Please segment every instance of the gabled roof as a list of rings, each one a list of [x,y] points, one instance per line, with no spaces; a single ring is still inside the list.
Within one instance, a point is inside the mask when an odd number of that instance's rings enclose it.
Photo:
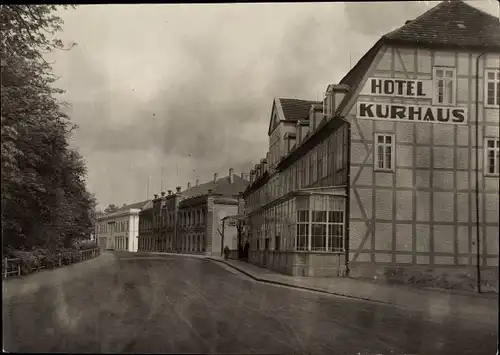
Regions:
[[[349,85],[349,90],[339,106],[336,113],[340,114],[350,101],[364,76],[377,54],[384,44],[415,46],[427,48],[476,50],[500,52],[500,22],[498,18],[473,7],[460,0],[452,0],[450,1],[443,1],[418,17],[399,28],[382,36],[375,44],[346,75],[339,83]]]
[[[115,211],[111,213],[98,217],[98,220],[104,220],[113,218],[118,216],[122,216],[127,214],[129,210],[133,209],[137,209],[141,210],[148,205],[151,201],[152,200],[147,200],[139,202],[138,202],[126,205],[121,207]]]
[[[379,51],[382,47],[384,43],[381,38],[357,63],[346,75],[340,82],[340,84],[344,84],[348,86],[349,90],[344,97],[342,101],[336,111],[336,114],[340,114],[350,101],[352,97],[355,93],[365,74]]]
[[[280,111],[280,109],[283,114],[283,119],[287,121],[294,121],[308,119],[309,115],[309,111],[312,105],[322,105],[322,101],[315,101],[299,99],[291,98],[275,98],[273,102],[273,107],[270,121],[269,125],[268,134],[270,134],[274,128],[272,124],[274,110]]]
[[[149,200],[151,199],[126,205],[118,209],[116,212],[119,212],[131,209],[142,209],[152,200]]]
[[[454,0],[450,1],[444,1],[426,12],[412,21],[408,21],[405,25],[383,36],[388,40],[419,44],[442,46],[471,47],[484,48],[493,47],[500,48],[500,24],[498,18],[467,4],[463,1],[459,0]]]
[[[309,113],[311,105],[315,105],[322,104],[322,102],[318,101],[305,100],[292,98],[279,98],[283,111],[286,120],[293,120],[295,121],[301,119],[309,119]]]
[[[181,192],[183,196],[188,198],[193,197],[200,195],[204,195],[208,194],[208,190],[211,189],[213,194],[219,194],[225,196],[236,196],[244,191],[248,185],[249,182],[236,174],[233,174],[234,181],[230,184],[229,175],[218,179],[214,184],[213,180],[190,188]]]

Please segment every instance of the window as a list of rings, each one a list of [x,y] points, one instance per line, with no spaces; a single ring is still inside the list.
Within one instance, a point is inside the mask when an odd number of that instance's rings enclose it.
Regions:
[[[328,227],[329,251],[344,251],[344,211],[330,211],[328,217],[329,223]]]
[[[484,154],[485,158],[485,175],[499,175],[500,159],[500,142],[499,138],[485,138],[485,150]]]
[[[500,70],[485,70],[485,95],[486,99],[485,106],[488,107],[498,107],[500,103]]]
[[[390,171],[394,171],[394,144],[395,138],[394,134],[375,134],[375,145],[374,156],[375,170]]]
[[[309,233],[309,198],[302,197],[302,198],[296,200],[297,206],[297,230],[296,251],[305,251],[309,249],[309,243],[308,239]]]
[[[433,71],[434,87],[434,95],[433,102],[434,104],[449,105],[455,105],[456,79],[456,68],[435,67]]]
[[[343,168],[343,153],[344,147],[343,136],[342,131],[338,130],[335,134],[334,138],[335,148],[335,173]]]
[[[275,238],[275,245],[274,249],[277,251],[280,251],[281,249],[281,237],[278,235],[276,235]]]
[[[309,184],[311,185],[315,183],[317,179],[317,175],[316,156],[316,149],[312,149],[314,150],[310,153],[309,160]]]

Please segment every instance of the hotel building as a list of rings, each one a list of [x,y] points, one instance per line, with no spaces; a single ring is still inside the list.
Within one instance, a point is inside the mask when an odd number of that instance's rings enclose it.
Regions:
[[[249,223],[251,245],[250,262],[293,275],[318,276],[391,277],[398,274],[409,279],[427,274],[475,279],[478,259],[483,272],[481,280],[498,284],[499,198],[499,166],[500,36],[499,19],[459,1],[445,1],[397,29],[381,37],[338,84],[329,85],[323,102],[286,99],[274,99],[268,133],[270,146],[268,155],[250,172],[250,185],[244,193]]]

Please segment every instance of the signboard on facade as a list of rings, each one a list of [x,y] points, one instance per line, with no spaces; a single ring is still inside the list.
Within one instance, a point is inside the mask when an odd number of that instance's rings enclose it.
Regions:
[[[440,106],[412,104],[407,104],[358,101],[356,109],[357,114],[357,118],[368,119],[394,121],[421,122],[436,123],[459,124],[467,124],[467,109],[462,107],[446,106]],[[432,80],[412,80],[388,78],[369,78],[361,94],[362,95],[402,98],[427,99],[432,100],[433,89]]]
[[[432,99],[432,95],[433,89],[432,84],[432,80],[416,80],[406,79],[384,78],[368,78],[368,79],[360,95],[367,95],[404,98],[413,98]]]

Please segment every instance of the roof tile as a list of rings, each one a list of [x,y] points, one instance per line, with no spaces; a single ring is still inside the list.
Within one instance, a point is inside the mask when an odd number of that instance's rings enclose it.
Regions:
[[[411,21],[407,21],[405,25],[385,35],[384,38],[390,40],[419,44],[464,47],[493,47],[500,48],[500,23],[498,18],[467,4],[460,0],[453,0],[451,1],[444,1],[415,19]]]
[[[309,112],[312,105],[317,105],[323,103],[320,101],[315,101],[298,99],[290,98],[279,98],[283,111],[286,120],[300,120],[309,118]]]
[[[130,204],[119,208],[116,212],[121,211],[123,211],[131,209],[142,209],[152,200],[148,199],[150,200],[147,200]]]
[[[231,184],[229,181],[229,175],[218,179],[214,184],[213,180],[190,188],[181,192],[184,197],[189,198],[201,195],[207,195],[209,188],[215,194],[219,194],[225,196],[235,196],[244,191],[249,183],[247,180],[243,179],[237,174],[233,174],[234,181]]]
[[[358,62],[339,83],[348,85],[350,89],[337,109],[339,115],[347,105],[355,93],[363,77],[383,44],[402,44],[426,46],[449,47],[462,47],[500,50],[500,22],[498,18],[471,6],[460,0],[453,0],[449,1],[443,1],[418,17],[399,28],[383,36]]]

